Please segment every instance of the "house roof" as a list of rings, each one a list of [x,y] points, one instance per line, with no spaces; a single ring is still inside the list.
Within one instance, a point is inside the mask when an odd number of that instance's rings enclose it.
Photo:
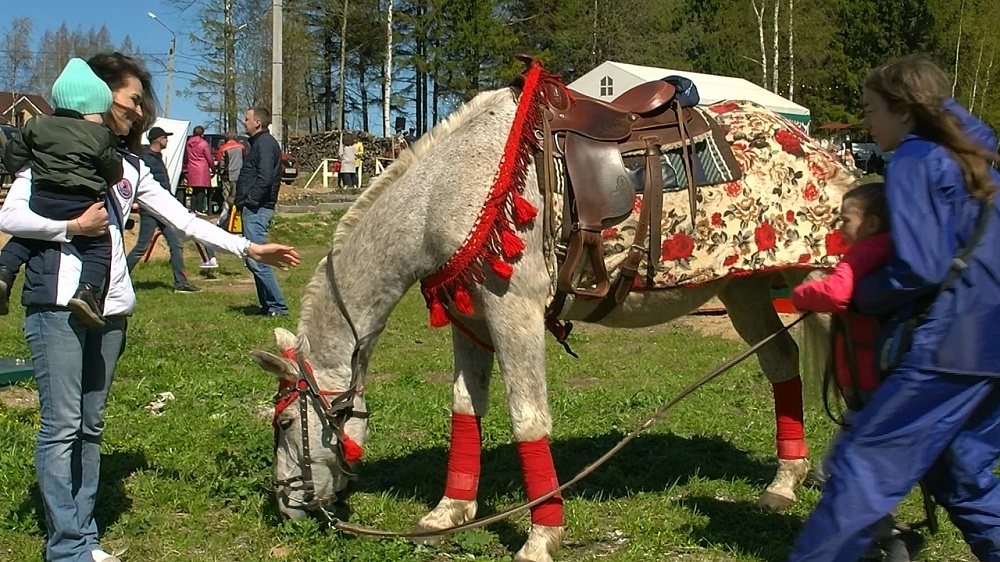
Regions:
[[[810,114],[809,109],[774,93],[747,80],[740,78],[629,64],[615,61],[606,61],[573,83],[569,84],[571,88],[586,77],[593,74],[605,75],[615,71],[628,74],[644,81],[659,80],[670,75],[679,75],[689,79],[698,87],[702,105],[710,105],[725,100],[748,100],[753,101],[779,113],[797,116],[807,121]]]
[[[41,95],[35,94],[25,94],[0,91],[0,115],[4,114],[10,111],[13,106],[23,98],[35,108],[39,114],[52,114],[53,109],[50,105]]]

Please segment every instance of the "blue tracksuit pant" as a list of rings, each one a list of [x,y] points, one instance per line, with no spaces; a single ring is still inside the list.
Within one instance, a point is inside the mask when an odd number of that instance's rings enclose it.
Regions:
[[[928,490],[947,511],[980,561],[1000,562],[1000,481],[994,474],[1000,452],[1000,379],[935,373],[914,368],[903,363],[886,380],[835,447],[830,460],[830,478],[821,500],[805,523],[790,555],[789,562],[855,562],[874,538],[875,523],[893,509],[925,474]]]

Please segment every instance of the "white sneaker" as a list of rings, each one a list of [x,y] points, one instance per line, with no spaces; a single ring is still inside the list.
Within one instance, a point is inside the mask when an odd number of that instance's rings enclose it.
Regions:
[[[200,268],[205,269],[214,269],[219,268],[217,258],[214,257],[209,260],[205,261],[200,264]]]
[[[121,562],[119,557],[111,555],[101,549],[91,551],[91,556],[94,562]]]

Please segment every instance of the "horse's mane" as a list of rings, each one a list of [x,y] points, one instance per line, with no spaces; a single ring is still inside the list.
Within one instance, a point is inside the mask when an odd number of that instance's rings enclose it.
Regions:
[[[417,162],[428,153],[443,139],[485,108],[494,106],[499,96],[511,96],[509,88],[480,93],[469,102],[463,105],[424,135],[410,148],[401,152],[398,158],[364,190],[340,220],[335,231],[330,254],[337,255],[356,226],[379,197]]]
[[[331,295],[326,272],[326,260],[339,254],[357,226],[379,198],[385,193],[415,164],[434,149],[444,138],[483,111],[494,106],[504,98],[510,99],[511,89],[502,89],[481,93],[455,111],[430,131],[425,134],[410,148],[401,152],[397,159],[364,190],[339,221],[332,241],[330,253],[319,262],[301,300],[302,308],[302,319],[300,319],[300,334],[302,331],[304,319],[315,306],[330,299]]]

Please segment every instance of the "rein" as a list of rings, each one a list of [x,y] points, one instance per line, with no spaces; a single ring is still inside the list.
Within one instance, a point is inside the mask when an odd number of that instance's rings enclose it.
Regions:
[[[656,422],[663,418],[671,408],[698,389],[718,377],[746,359],[763,347],[792,328],[813,313],[807,312],[788,325],[765,338],[734,358],[721,365],[711,372],[687,386],[659,408],[603,455],[583,469],[571,479],[552,491],[532,501],[496,514],[442,530],[413,532],[402,532],[386,531],[349,523],[340,520],[323,506],[319,507],[320,512],[330,526],[342,532],[358,535],[388,538],[419,539],[439,538],[472,529],[483,527],[522,513],[544,502],[584,479],[612,458],[623,448]]]

